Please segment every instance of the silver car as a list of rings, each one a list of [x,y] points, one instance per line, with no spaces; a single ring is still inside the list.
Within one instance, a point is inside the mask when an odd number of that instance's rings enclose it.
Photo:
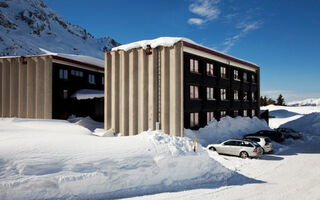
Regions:
[[[211,144],[206,147],[210,150],[216,151],[220,154],[224,154],[238,156],[242,158],[253,157],[258,158],[263,152],[263,151],[259,144],[253,141],[247,140],[230,139],[226,141],[219,144]]]
[[[271,141],[268,137],[256,136],[246,136],[245,139],[251,140],[256,142],[262,147],[263,151],[263,153],[269,153],[273,151],[273,146]]]

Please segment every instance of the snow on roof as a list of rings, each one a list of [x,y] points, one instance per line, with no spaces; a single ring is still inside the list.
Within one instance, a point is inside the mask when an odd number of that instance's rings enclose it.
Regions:
[[[253,65],[258,66],[257,64],[232,56],[229,55],[211,48],[209,48],[200,44],[197,43],[187,38],[181,37],[160,37],[155,39],[149,40],[144,40],[131,43],[112,48],[112,51],[116,51],[121,50],[128,51],[132,49],[139,48],[141,48],[146,49],[148,44],[149,46],[150,44],[151,48],[155,48],[159,46],[170,47],[174,45],[176,43],[181,41],[196,45],[197,46],[202,47],[209,50],[213,51],[226,56],[242,61]]]
[[[85,89],[84,89],[81,89],[77,91],[70,97],[75,98],[78,100],[91,99],[96,98],[100,98],[104,97],[104,91],[102,90]]]

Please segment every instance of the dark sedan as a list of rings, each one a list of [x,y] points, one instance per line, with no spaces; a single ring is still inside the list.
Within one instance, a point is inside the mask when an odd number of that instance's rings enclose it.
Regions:
[[[267,137],[274,141],[279,143],[283,142],[285,138],[283,134],[281,132],[270,130],[261,130],[255,133],[245,135],[245,137],[250,136],[260,136]]]

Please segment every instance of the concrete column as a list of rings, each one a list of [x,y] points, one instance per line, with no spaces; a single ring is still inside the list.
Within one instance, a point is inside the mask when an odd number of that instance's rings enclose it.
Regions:
[[[157,59],[158,51],[155,49],[153,49],[152,55],[149,55],[148,62],[148,128],[152,130],[155,130],[155,124],[157,120],[157,113],[158,109],[157,104],[157,96],[158,92],[157,85]]]
[[[148,129],[148,64],[148,57],[143,49],[142,48],[138,50],[138,109],[138,133],[145,131]]]
[[[120,86],[120,94],[121,98],[120,105],[120,131],[123,135],[128,136],[129,134],[129,114],[128,116],[129,110],[129,67],[128,56],[126,52],[122,51],[120,51]]]
[[[37,57],[36,59],[35,57],[36,65],[36,75],[35,96],[35,101],[36,99],[35,106],[35,118],[42,119],[44,118],[44,61],[41,57]]]
[[[35,116],[35,87],[36,83],[35,78],[36,65],[34,60],[32,59],[30,59],[27,64],[27,117],[30,118],[35,118],[36,114]]]
[[[18,83],[19,79],[18,66],[18,58],[12,58],[10,62],[10,86],[9,84],[10,90],[10,100],[9,104],[10,108],[10,117],[18,117],[18,88],[19,84]]]
[[[18,117],[22,118],[26,118],[27,116],[27,65],[23,63],[28,61],[27,60],[23,60],[21,57],[19,60],[19,82],[19,94],[18,105],[19,103],[18,112]]]
[[[129,51],[129,135],[133,135],[138,134],[138,84],[138,66],[137,51],[136,49]]]
[[[110,53],[113,58],[111,62],[112,62],[111,86],[111,99],[112,97],[111,104],[111,127],[114,129],[115,133],[119,133],[119,61],[119,53],[114,51]]]
[[[105,129],[107,130],[111,128],[111,68],[111,56],[109,52],[106,52],[105,55],[105,117],[104,115],[105,121]]]
[[[169,81],[170,75],[169,64],[170,59],[169,48],[165,47],[162,47],[160,51],[161,51],[161,128],[163,132],[168,133],[169,133],[170,129],[170,91],[171,87],[175,87],[172,84],[170,87],[170,79]]]
[[[51,119],[52,117],[52,75],[53,77],[52,70],[52,58],[51,56],[47,56],[48,57],[45,57],[44,76],[44,80],[45,84],[44,89],[44,118],[47,119]]]
[[[10,115],[10,61],[9,63],[8,59],[3,59],[2,74],[3,72],[2,79],[2,117],[9,117]]]

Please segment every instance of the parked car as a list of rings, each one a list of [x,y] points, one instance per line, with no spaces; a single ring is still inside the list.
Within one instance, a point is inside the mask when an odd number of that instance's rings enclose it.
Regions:
[[[263,153],[269,153],[273,151],[273,147],[272,142],[270,139],[271,138],[259,136],[247,136],[245,137],[244,138],[244,139],[251,140],[256,142],[262,147],[263,151]]]
[[[280,132],[272,130],[261,130],[255,133],[245,135],[245,137],[250,136],[258,136],[267,137],[274,141],[279,143],[283,142],[285,138],[283,134]]]
[[[281,127],[283,128],[279,128],[275,129],[275,131],[280,132],[284,135],[285,138],[299,139],[302,138],[303,134],[302,133],[290,128]]]
[[[216,151],[220,154],[224,154],[238,156],[242,158],[253,157],[258,158],[263,152],[263,151],[259,144],[253,141],[247,140],[231,139],[218,144],[211,144],[206,147],[210,150]]]

